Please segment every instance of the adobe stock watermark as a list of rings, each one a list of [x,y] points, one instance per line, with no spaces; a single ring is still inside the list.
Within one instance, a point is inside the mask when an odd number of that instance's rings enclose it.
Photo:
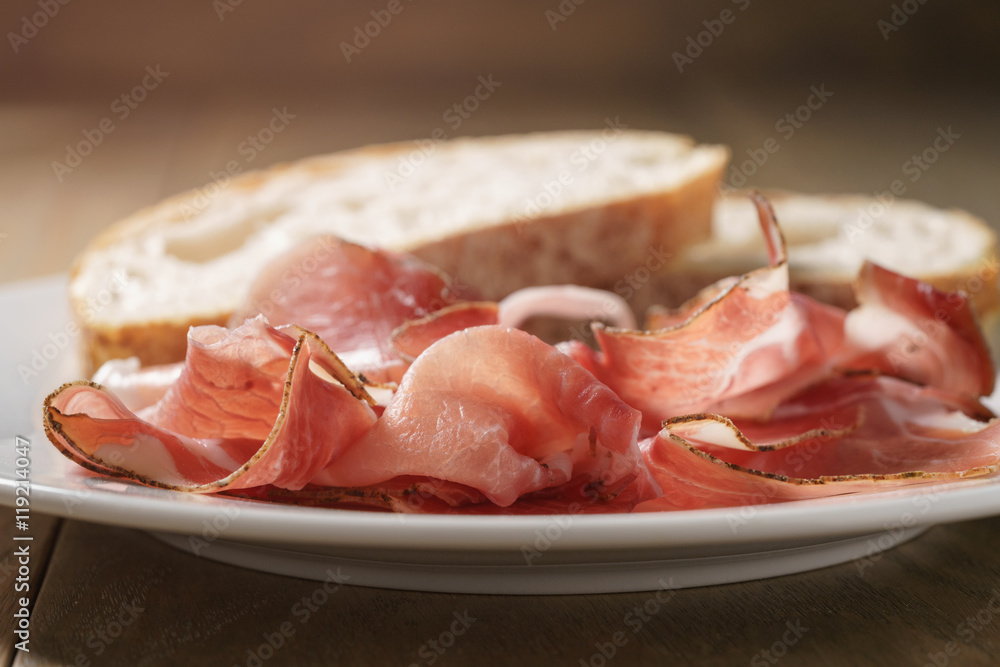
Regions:
[[[389,0],[384,9],[374,9],[370,11],[372,20],[366,22],[362,25],[355,26],[353,33],[353,38],[351,42],[341,41],[339,46],[348,64],[377,38],[406,7],[401,0]]]
[[[790,619],[785,622],[785,630],[779,639],[769,647],[760,651],[751,658],[750,663],[751,667],[765,667],[776,664],[789,653],[790,648],[796,645],[810,629],[802,625],[801,619],[797,619],[793,623]]]
[[[827,89],[825,83],[810,86],[809,94],[801,105],[779,117],[773,125],[775,132],[786,142],[792,139],[795,134],[834,96],[834,92]],[[777,138],[770,136],[759,147],[746,149],[747,158],[737,164],[735,158],[730,169],[730,185],[723,184],[719,187],[724,191],[742,187],[766,164],[770,157],[778,152],[783,145]]]
[[[291,616],[301,625],[305,625],[341,588],[351,577],[337,568],[336,570],[326,569],[324,581],[310,593],[294,603],[290,610]],[[292,620],[285,620],[276,627],[274,631],[261,633],[261,643],[246,650],[240,662],[234,663],[232,667],[262,667],[268,661],[275,657],[296,633],[297,629]]]
[[[895,375],[904,369],[936,340],[941,340],[951,328],[955,312],[946,308],[937,308],[933,313],[932,317],[922,318],[914,322],[912,327],[900,333],[896,341],[889,346],[886,357]],[[996,255],[992,255],[979,262],[976,271],[964,278],[948,291],[947,301],[963,310],[972,307],[973,297],[977,294],[991,281],[996,281],[1000,263]],[[963,301],[959,293],[963,293],[968,300]]]
[[[240,515],[240,507],[235,504],[228,504],[218,509],[211,519],[203,519],[201,535],[197,536],[192,535],[188,536],[188,547],[197,556],[201,556],[203,551],[209,548],[211,544],[222,537],[232,524]]]
[[[726,27],[734,23],[738,15],[732,8],[725,8],[720,13],[718,17],[713,19],[706,19],[701,22],[705,29],[687,37],[686,46],[683,51],[674,51],[672,57],[679,73],[684,73],[684,68],[690,65],[704,53],[706,49],[710,48],[723,33]],[[741,12],[749,8],[751,0],[731,0]]]
[[[127,630],[139,617],[145,610],[138,600],[122,605],[121,611],[103,627],[89,634],[86,641],[86,646],[90,651],[80,650],[74,660],[73,665],[79,667],[89,667],[92,663],[90,659],[102,656],[109,646],[124,634]]]
[[[643,263],[625,275],[613,285],[613,292],[627,301],[631,301],[635,294],[639,290],[673,258],[673,253],[666,251],[662,244],[656,247],[649,247]]]
[[[407,179],[416,173],[437,150],[439,145],[448,139],[448,135],[444,127],[437,127],[430,134],[428,138],[416,140],[414,149],[398,158],[396,169],[383,171],[383,178],[392,192]],[[468,118],[479,109],[482,103],[491,98],[498,88],[502,85],[502,81],[497,81],[492,74],[477,76],[476,85],[470,94],[449,106],[442,114],[442,119],[452,131],[457,131]]]
[[[316,272],[331,265],[331,257],[342,250],[341,242],[337,239],[329,236],[320,236],[310,241],[309,252],[283,271],[275,288],[251,301],[251,307],[266,318],[271,318],[276,309],[283,307],[287,304],[289,294],[301,288],[311,280]],[[457,302],[458,296],[469,289],[468,285],[457,279],[453,279],[439,295],[425,305],[429,313],[435,311]],[[409,502],[410,497],[425,494],[425,498],[432,497],[432,492],[416,491],[407,496]],[[437,486],[431,478],[426,482],[422,482],[419,488]],[[415,500],[420,504],[422,504],[422,500]]]
[[[227,14],[235,11],[237,7],[241,5],[244,0],[213,0],[212,5],[220,22],[224,21]]]
[[[888,19],[881,18],[877,21],[876,25],[883,37],[884,41],[888,41],[891,34],[900,30],[908,21],[928,0],[905,0],[899,4],[893,4]]]
[[[623,628],[616,630],[604,641],[594,642],[595,651],[587,658],[580,658],[577,664],[581,667],[604,667],[619,654],[620,650],[629,644],[631,640],[641,632],[652,619],[662,611],[677,594],[672,577],[665,580],[661,578],[658,582],[659,587],[653,595],[649,597],[641,604],[634,605],[625,615],[622,619]]]
[[[568,20],[569,17],[573,15],[579,6],[583,5],[586,0],[561,0],[555,9],[548,9],[543,13],[552,31],[556,31],[559,25]]]
[[[47,334],[45,340],[27,352],[28,358],[27,363],[19,363],[16,368],[21,381],[25,386],[33,379],[37,377],[71,345],[81,335],[81,329],[76,320],[70,319],[60,328]],[[112,272],[109,282],[106,286],[86,299],[78,313],[78,317],[87,325],[92,324],[101,312],[109,306],[129,285],[132,279],[119,269]]]
[[[63,6],[69,4],[70,0],[38,0],[37,4],[38,10],[29,15],[24,15],[21,20],[20,30],[16,32],[8,32],[7,37],[15,54],[19,53],[21,47],[29,43],[60,11]]]
[[[844,226],[843,230],[848,241],[854,245],[872,227],[874,223],[886,213],[897,198],[905,195],[909,187],[908,183],[916,183],[962,136],[952,130],[952,125],[946,128],[938,127],[936,135],[930,144],[918,153],[914,154],[901,165],[901,172],[907,179],[898,178],[892,181],[887,190],[874,193],[874,201],[858,209],[856,219]]]
[[[421,662],[411,662],[408,667],[420,667],[424,665],[433,665],[451,648],[455,645],[459,637],[463,636],[478,619],[466,609],[461,612],[456,611],[452,613],[453,618],[445,629],[440,632],[436,637],[428,639],[416,652]]]
[[[958,636],[965,645],[971,644],[977,635],[982,632],[994,622],[996,616],[1000,615],[1000,589],[994,587],[991,591],[991,598],[974,614],[968,616],[955,626],[954,634]],[[947,667],[951,661],[962,653],[964,647],[958,641],[952,640],[944,644],[941,651],[927,652],[928,661],[924,663],[923,667]]]
[[[747,353],[746,343],[757,338],[766,332],[789,323],[795,323],[803,317],[797,310],[782,302],[757,311],[752,317],[747,317],[740,327],[739,335],[712,357],[707,369],[696,376],[693,382],[688,382],[685,387],[685,396],[688,401],[700,401],[713,398],[717,393],[721,384],[729,381],[735,368],[744,361]]]
[[[15,483],[13,502],[15,508],[14,526],[18,532],[11,537],[12,543],[9,548],[13,557],[17,559],[16,577],[10,597],[10,606],[17,608],[12,613],[12,634],[19,640],[13,644],[17,651],[28,653],[30,649],[32,592],[32,583],[31,578],[32,546],[34,535],[30,533],[31,515],[31,470],[32,444],[30,440],[19,435],[14,437],[14,456],[12,460]]]
[[[66,155],[63,162],[53,161],[51,165],[58,182],[62,182],[65,177],[82,164],[84,158],[90,155],[104,140],[106,136],[114,132],[116,128],[115,119],[120,122],[126,120],[150,94],[171,74],[163,71],[158,63],[156,66],[147,66],[143,77],[133,88],[114,99],[110,105],[111,116],[104,117],[96,123],[95,127],[82,130],[82,139],[74,145],[66,145]]]
[[[814,437],[783,449],[783,464],[795,472],[800,471],[831,442],[838,438],[849,426],[824,416],[819,423],[819,433]],[[726,521],[734,535],[756,517],[760,506],[770,504],[778,495],[778,483],[765,478],[755,482],[755,489],[748,499],[748,504],[733,508],[726,516]]]
[[[938,490],[920,494],[912,498],[913,511],[904,511],[897,520],[883,524],[885,532],[875,537],[868,539],[866,555],[858,558],[854,561],[857,568],[859,577],[863,578],[867,569],[873,566],[882,559],[884,552],[900,544],[908,535],[908,529],[915,527],[920,523],[920,517],[925,515],[940,501],[943,491]]]
[[[665,267],[673,255],[661,245],[648,247],[643,261],[615,282],[612,288],[613,293],[626,302],[630,302],[638,291],[645,285]],[[570,328],[568,340],[589,340],[591,323],[595,321],[610,321],[617,311],[615,304],[610,298],[602,302],[602,306],[586,313],[586,321],[575,325]]]
[[[521,544],[520,551],[527,567],[531,567],[549,551],[571,528],[577,516],[583,514],[588,506],[592,506],[607,499],[606,491],[611,484],[627,478],[634,465],[624,457],[613,456],[610,465],[598,471],[588,472],[588,482],[583,486],[581,494],[587,500],[571,502],[560,514],[552,514],[544,527],[534,529],[532,544]]]
[[[236,152],[243,160],[235,158],[228,160],[221,171],[209,170],[210,183],[194,190],[194,196],[187,198],[179,209],[185,219],[189,219],[202,211],[209,206],[212,200],[228,186],[233,178],[240,174],[276,139],[277,135],[284,131],[297,116],[289,112],[286,105],[280,109],[273,107],[270,119],[254,133],[248,135],[236,148]]]
[[[543,182],[536,194],[525,199],[520,211],[511,216],[518,233],[522,233],[525,225],[532,220],[541,216],[557,202],[566,188],[574,183],[578,175],[584,172],[608,150],[609,146],[615,143],[629,126],[617,116],[613,119],[606,117],[601,135],[579,145],[571,154],[568,161],[569,165],[562,168],[549,180]]]
[[[530,567],[534,565],[534,561],[542,557],[564,534],[572,525],[574,516],[583,511],[583,505],[574,502],[567,507],[564,515],[553,515],[544,528],[535,529],[535,539],[531,545],[521,545],[521,552],[527,566]]]

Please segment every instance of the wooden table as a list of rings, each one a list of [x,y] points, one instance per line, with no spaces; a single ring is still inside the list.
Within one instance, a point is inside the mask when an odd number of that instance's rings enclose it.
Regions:
[[[35,516],[36,554],[47,551],[47,560],[34,560],[36,598],[32,614],[31,653],[16,653],[16,665],[250,665],[276,644],[268,664],[295,665],[511,665],[603,665],[601,653],[613,654],[615,664],[774,664],[787,653],[786,664],[855,665],[994,664],[1000,652],[1000,518],[932,528],[918,539],[887,552],[873,562],[854,562],[806,574],[748,583],[676,591],[661,604],[652,593],[532,597],[432,594],[346,586],[323,596],[321,583],[250,571],[205,560],[171,549],[140,531]],[[4,582],[3,613],[11,619],[11,548],[0,559]],[[0,544],[11,545],[12,522],[8,517],[2,524]],[[462,635],[448,637],[457,615],[465,620]],[[11,636],[4,635],[5,660],[11,658]]]
[[[0,634],[0,663],[20,665],[297,665],[478,664],[523,665],[685,664],[962,665],[994,664],[1000,654],[1000,518],[936,527],[916,540],[892,550],[867,569],[853,562],[798,576],[677,592],[634,631],[635,610],[650,602],[650,594],[531,597],[429,594],[343,586],[302,621],[294,606],[317,591],[317,582],[265,574],[210,562],[165,546],[142,532],[35,515],[31,653],[15,652],[11,632]],[[241,141],[266,123],[274,106],[285,106],[299,118],[247,168],[372,141],[429,135],[460,87],[421,93],[401,108],[368,91],[346,99],[280,96],[236,102],[211,96],[171,95],[165,83],[161,100],[153,97],[60,183],[50,164],[107,112],[107,100],[9,102],[0,106],[0,216],[0,283],[66,270],[71,257],[104,225],[167,194],[203,184],[235,154]],[[967,98],[887,97],[879,90],[830,81],[838,96],[776,154],[751,183],[818,190],[874,192],[891,182],[908,156],[929,144],[939,126],[951,123],[967,137],[908,193],[944,206],[962,205],[987,218],[1000,209],[995,177],[997,103],[970,92]],[[682,130],[703,140],[728,142],[740,156],[757,146],[814,83],[805,78],[788,86],[721,91],[705,85],[697,99],[668,99],[653,92],[639,98],[627,92],[547,94],[514,81],[462,130],[474,134],[558,127],[599,127],[607,115],[620,115],[634,126]],[[0,524],[0,603],[4,628],[12,627],[16,565],[11,512],[4,510]],[[468,622],[461,636],[446,635],[459,616]]]

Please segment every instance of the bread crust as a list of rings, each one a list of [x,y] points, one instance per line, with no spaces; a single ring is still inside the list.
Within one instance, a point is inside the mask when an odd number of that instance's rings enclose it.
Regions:
[[[184,359],[187,346],[187,333],[190,327],[205,325],[225,325],[229,314],[221,314],[217,317],[203,317],[180,321],[157,321],[136,325],[127,325],[119,327],[93,326],[81,326],[81,354],[89,376],[107,360],[137,356],[143,366],[173,363]]]
[[[612,203],[600,208],[574,211],[558,215],[539,217],[523,224],[512,223],[463,234],[409,249],[413,254],[438,267],[459,281],[477,288],[484,298],[495,300],[525,286],[555,284],[576,284],[615,291],[642,312],[649,303],[635,298],[640,289],[628,288],[626,281],[638,272],[631,282],[640,288],[649,279],[644,272],[666,273],[667,265],[660,257],[672,257],[681,249],[707,237],[703,221],[709,218],[721,168],[692,180],[684,189]]]
[[[483,298],[497,300],[519,288],[533,285],[570,283],[606,289],[626,298],[641,321],[649,305],[678,306],[706,286],[735,272],[733,266],[694,264],[685,259],[681,251],[709,237],[711,217],[719,180],[729,155],[725,148],[700,146],[716,152],[713,165],[677,188],[541,216],[527,221],[514,221],[413,244],[397,244],[396,249],[407,250],[478,291]],[[144,366],[183,360],[188,328],[208,324],[225,325],[231,314],[229,310],[177,319],[150,320],[113,326],[89,316],[85,299],[71,291],[71,306],[81,330],[82,356],[90,373],[109,359],[136,356]],[[978,219],[958,210],[947,212],[965,223],[987,232],[993,240],[977,260],[946,274],[915,275],[943,291],[965,290],[983,324],[1000,322],[996,236]],[[332,178],[358,161],[410,153],[412,142],[375,145],[307,159],[241,175],[227,185],[225,196],[240,197],[266,184],[273,178],[295,172]],[[186,210],[200,193],[196,188],[141,210],[103,231],[73,263],[70,273],[71,284],[89,260],[105,248],[150,232],[158,226],[184,224]],[[856,306],[852,274],[794,271],[791,275],[792,289],[846,309]],[[805,198],[819,206],[851,208],[875,201],[867,197],[836,195],[804,195],[774,190],[765,194],[780,208],[785,198]],[[521,136],[455,140],[486,144],[525,139]],[[549,323],[537,331],[559,337],[566,325]],[[556,133],[586,138],[593,133]],[[686,137],[676,137],[694,148],[695,143]]]
[[[984,325],[1000,319],[1000,267],[997,262],[1000,255],[996,235],[984,221],[964,211],[955,209],[938,209],[939,213],[946,214],[949,218],[981,233],[991,241],[982,247],[978,257],[946,273],[920,272],[912,276],[946,292],[962,291],[969,297],[978,317]],[[727,263],[712,265],[682,257],[673,265],[671,273],[658,282],[656,291],[666,304],[675,307],[693,296],[704,287],[730,275],[751,270],[756,267],[741,257],[738,265]],[[790,265],[790,285],[792,290],[808,295],[820,301],[849,310],[857,305],[853,284],[856,277],[843,271],[822,271],[812,267],[807,271],[800,270],[793,261]],[[835,195],[827,194],[807,195],[781,190],[771,190],[762,192],[778,211],[780,224],[782,203],[793,199],[806,202],[818,209],[824,207],[850,211],[867,208],[878,203],[875,198],[859,195]],[[900,205],[926,205],[910,200],[897,200]]]
[[[397,244],[393,249],[406,250],[446,271],[459,282],[480,291],[485,298],[498,299],[519,288],[539,284],[572,283],[615,290],[615,285],[651,263],[650,258],[658,253],[672,256],[687,245],[707,238],[711,232],[711,212],[721,174],[728,160],[728,148],[697,145],[688,137],[668,135],[688,148],[711,152],[711,165],[671,191],[646,194],[521,221],[510,220],[502,224],[412,244]],[[81,329],[82,357],[92,372],[108,359],[137,356],[144,365],[175,362],[183,359],[188,328],[205,324],[225,324],[232,312],[203,313],[189,319],[150,320],[114,326],[82,317],[86,311],[85,299],[71,290],[71,306]],[[360,160],[408,154],[415,149],[412,142],[366,146],[342,152],[308,158],[237,176],[225,188],[224,197],[237,197],[261,187],[275,177],[299,172],[331,178]],[[184,224],[186,210],[193,206],[200,191],[195,189],[174,196],[139,211],[113,225],[92,240],[70,269],[70,283],[76,280],[85,267],[103,249],[150,232],[159,226]],[[451,140],[485,145],[553,136],[592,138],[599,133],[585,131]],[[639,314],[654,300],[637,297],[633,304]],[[651,290],[635,290],[636,294],[649,295]],[[666,267],[662,264],[655,269],[662,274]]]

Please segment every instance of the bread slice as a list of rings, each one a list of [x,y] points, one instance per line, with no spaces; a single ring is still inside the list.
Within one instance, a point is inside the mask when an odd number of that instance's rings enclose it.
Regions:
[[[961,211],[939,209],[915,201],[896,199],[891,201],[856,195],[821,196],[776,192],[764,192],[772,203],[789,248],[789,265],[792,288],[823,301],[851,309],[855,304],[852,284],[865,258],[900,273],[923,280],[940,289],[949,291],[962,290],[969,295],[982,324],[990,328],[995,325],[1000,313],[1000,292],[998,288],[998,251],[996,234],[981,220]],[[741,274],[768,262],[754,207],[745,197],[731,195],[719,200],[714,213],[712,238],[687,248],[672,265],[662,289],[666,301],[682,301],[704,286],[724,276]]]
[[[685,137],[662,133],[622,130],[610,125],[602,131],[565,132],[382,145],[318,157],[241,176],[176,196],[123,220],[95,239],[76,260],[70,275],[70,299],[81,329],[86,361],[94,368],[110,358],[137,356],[144,365],[182,360],[188,326],[224,322],[244,298],[250,282],[265,263],[310,235],[332,233],[354,242],[413,252],[493,300],[528,285],[566,283],[611,288],[627,274],[710,236],[712,205],[729,152],[722,146],[700,146]]]

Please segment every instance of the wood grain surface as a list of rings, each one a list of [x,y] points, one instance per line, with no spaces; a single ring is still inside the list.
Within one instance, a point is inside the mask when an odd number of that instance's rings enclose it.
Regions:
[[[0,549],[0,620],[3,628],[12,630],[5,632],[0,640],[0,664],[11,664],[15,650],[15,643],[22,640],[13,634],[15,623],[15,612],[21,608],[20,599],[27,598],[30,602],[29,615],[47,571],[51,555],[62,521],[56,518],[36,513],[31,516],[30,533],[15,531],[15,519],[12,512],[6,512]],[[14,540],[15,535],[22,537],[29,535],[32,540],[20,541]],[[28,552],[28,557],[22,556],[25,546]],[[22,564],[27,570],[21,570]]]
[[[32,616],[31,653],[18,653],[13,664],[19,667],[61,665],[252,665],[260,663],[278,665],[500,665],[709,664],[921,665],[925,664],[994,665],[1000,650],[1000,518],[939,527],[870,561],[857,561],[809,573],[741,584],[655,593],[532,597],[432,594],[342,586],[327,593],[322,583],[254,572],[205,560],[169,548],[142,532],[73,521],[63,522]],[[2,524],[1,540],[8,544],[13,527],[9,519]]]

